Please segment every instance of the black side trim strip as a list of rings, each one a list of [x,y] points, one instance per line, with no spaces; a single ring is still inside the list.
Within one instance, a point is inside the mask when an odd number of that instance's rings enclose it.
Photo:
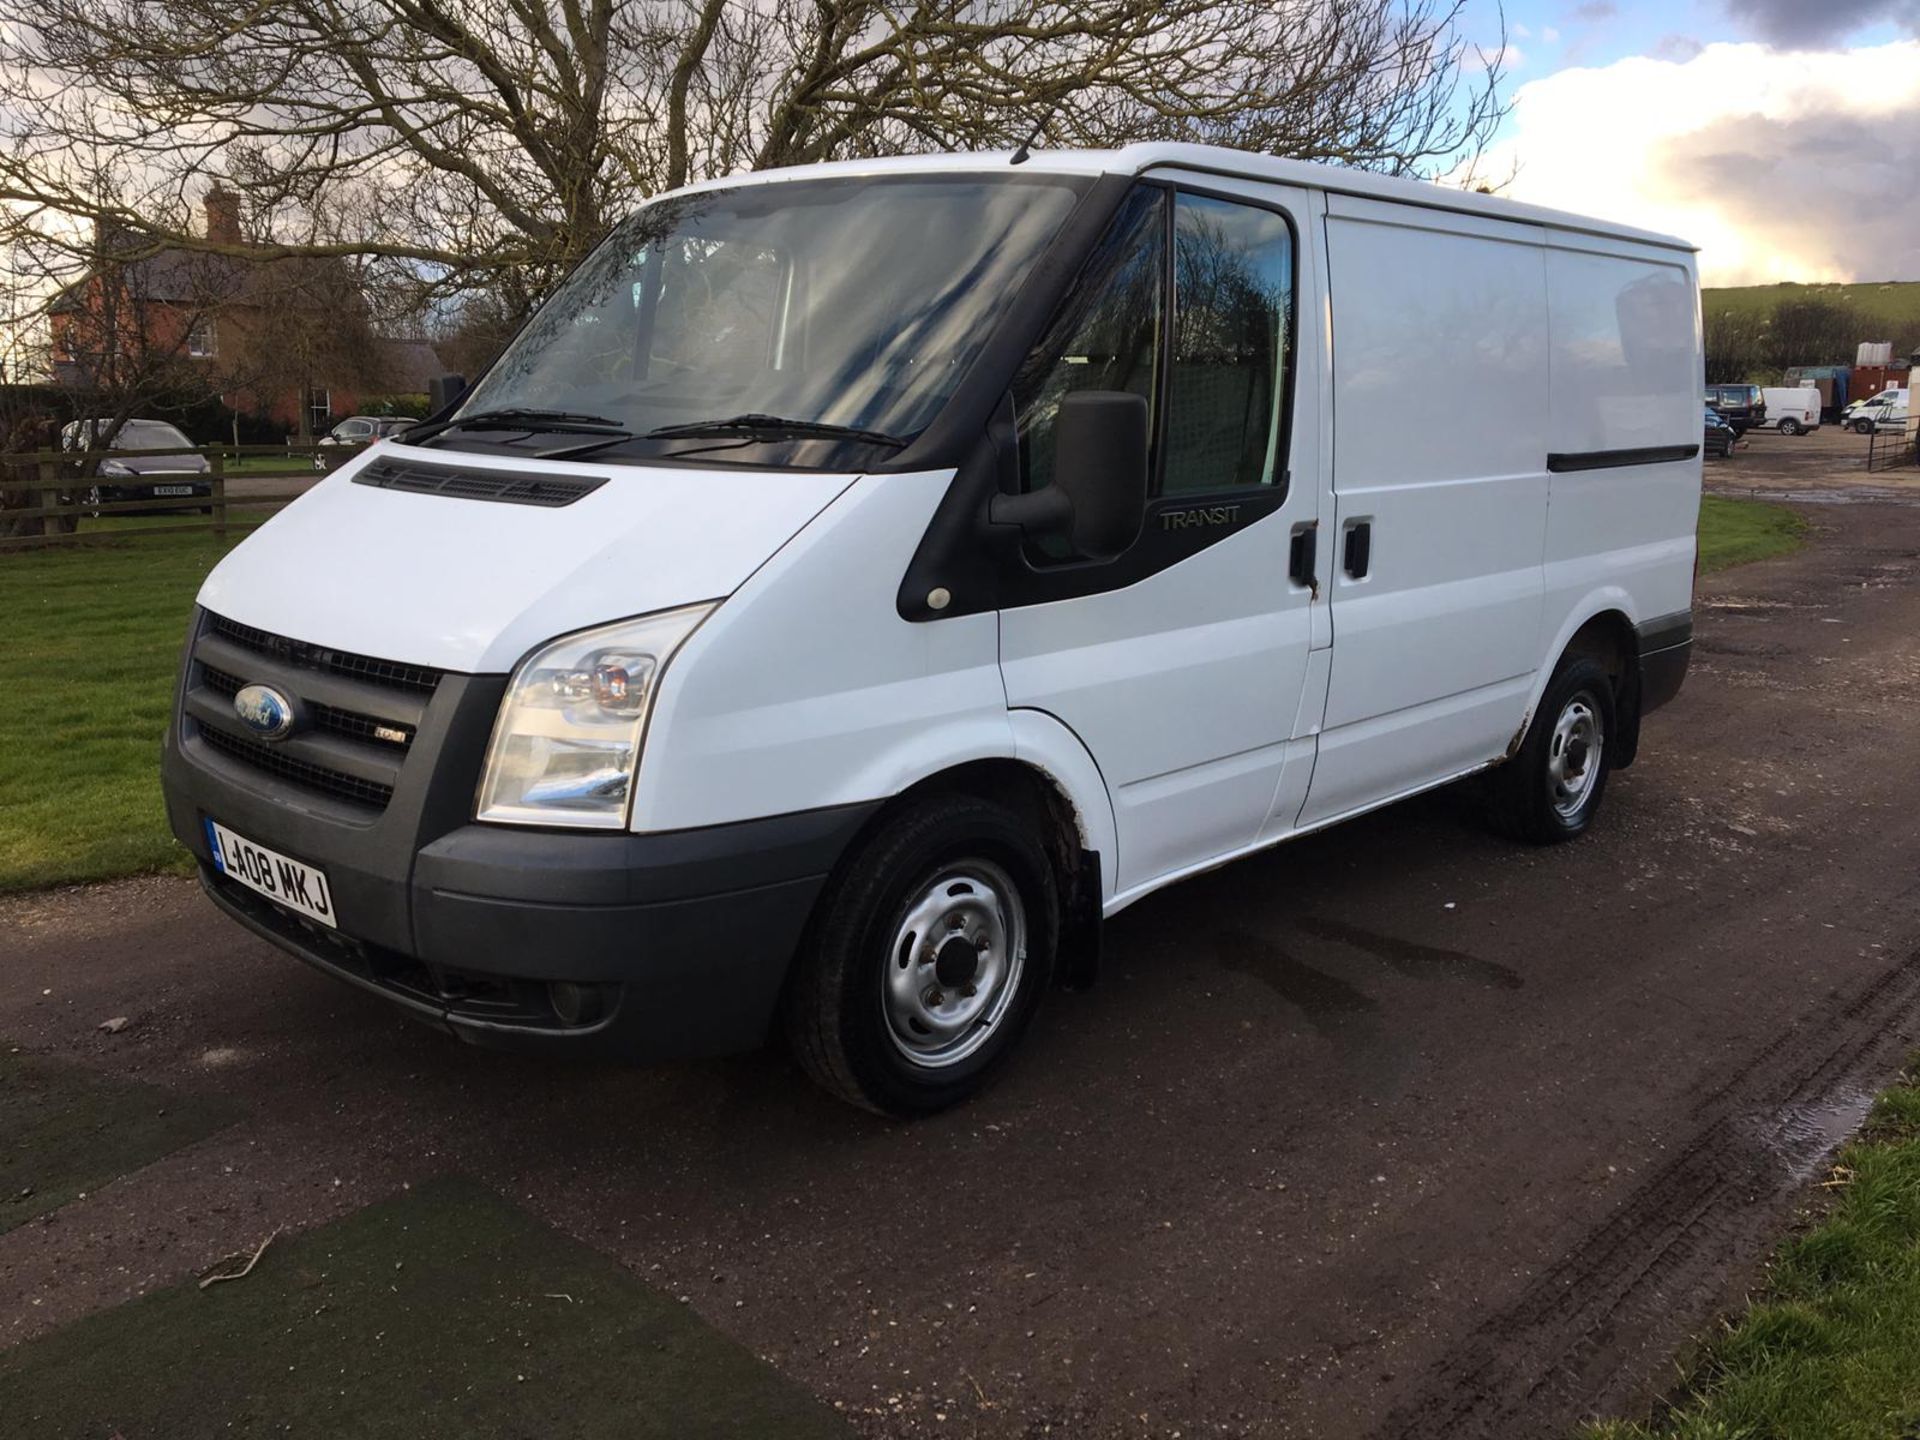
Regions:
[[[1694,444],[1583,452],[1550,453],[1547,458],[1548,472],[1560,473],[1691,460],[1700,453],[1701,445]]]
[[[1636,627],[1639,651],[1642,656],[1691,641],[1693,629],[1692,611],[1688,610],[1649,619]]]

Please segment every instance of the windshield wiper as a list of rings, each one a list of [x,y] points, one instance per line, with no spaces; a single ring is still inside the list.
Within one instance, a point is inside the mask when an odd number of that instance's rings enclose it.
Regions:
[[[653,439],[697,437],[711,435],[746,434],[847,439],[899,449],[910,445],[910,440],[874,430],[822,421],[796,419],[761,413],[748,413],[728,417],[664,426],[646,432],[641,438]]]
[[[576,433],[604,435],[616,439],[632,438],[629,430],[618,421],[596,415],[527,407],[509,407],[465,413],[430,425],[412,427],[405,434],[406,443],[414,443],[455,428],[493,428],[517,430],[529,433]]]

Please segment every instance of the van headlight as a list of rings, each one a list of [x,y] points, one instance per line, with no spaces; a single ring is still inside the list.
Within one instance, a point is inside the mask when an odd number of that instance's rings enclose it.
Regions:
[[[675,652],[716,606],[714,601],[563,636],[526,658],[514,672],[495,724],[478,794],[476,819],[489,822],[610,828],[625,827],[646,724],[662,673]]]

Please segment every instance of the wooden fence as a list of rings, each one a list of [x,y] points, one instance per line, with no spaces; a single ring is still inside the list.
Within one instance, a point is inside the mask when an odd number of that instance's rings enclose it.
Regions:
[[[165,535],[212,533],[218,540],[257,526],[327,473],[358,454],[358,447],[302,445],[32,452],[0,455],[0,556],[15,550],[135,541]],[[107,475],[96,473],[102,462],[164,456],[197,456],[206,459],[208,471]],[[96,487],[133,489],[166,484],[208,484],[211,494],[108,501],[98,496]],[[103,520],[148,516],[152,522],[101,524]]]

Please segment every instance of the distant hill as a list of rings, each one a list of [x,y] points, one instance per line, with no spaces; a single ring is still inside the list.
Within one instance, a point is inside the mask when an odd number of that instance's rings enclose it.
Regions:
[[[1774,306],[1786,300],[1819,298],[1849,304],[1884,327],[1884,332],[1860,338],[1899,342],[1920,335],[1920,281],[1888,281],[1839,284],[1811,284],[1783,283],[1768,285],[1702,289],[1702,304],[1708,316],[1718,312],[1770,314]]]

